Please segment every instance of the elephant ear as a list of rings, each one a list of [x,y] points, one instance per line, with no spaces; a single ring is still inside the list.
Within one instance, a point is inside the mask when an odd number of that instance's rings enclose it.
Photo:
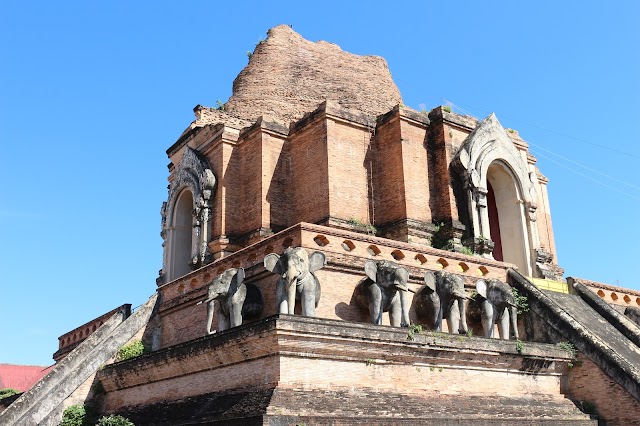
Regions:
[[[436,291],[436,279],[435,274],[431,271],[426,271],[424,277],[424,282],[427,288],[434,292]]]
[[[264,267],[269,271],[279,275],[282,275],[284,272],[279,261],[280,260],[280,256],[274,253],[272,253],[264,257]]]
[[[238,268],[235,276],[236,284],[238,287],[243,283],[245,276],[245,272],[244,268],[240,268],[242,267]]]
[[[378,281],[377,280],[377,263],[371,260],[368,260],[365,264],[364,268],[366,276],[374,282]]]
[[[481,279],[476,282],[476,289],[479,295],[486,299],[487,299],[487,283],[483,280]]]
[[[309,258],[309,271],[312,273],[320,269],[326,265],[326,257],[323,253],[318,251],[314,251]]]
[[[409,272],[403,267],[398,267],[395,271],[396,278],[397,278],[400,283],[403,290],[407,290],[407,285],[409,278]]]

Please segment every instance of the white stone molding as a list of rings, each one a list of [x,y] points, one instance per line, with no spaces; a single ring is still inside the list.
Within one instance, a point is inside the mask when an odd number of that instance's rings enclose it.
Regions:
[[[161,211],[161,235],[163,239],[163,266],[159,283],[164,283],[177,278],[171,271],[172,242],[174,230],[176,205],[183,191],[187,190],[191,192],[193,202],[192,211],[192,224],[193,228],[190,261],[192,267],[200,266],[207,262],[209,256],[208,245],[211,215],[211,201],[216,182],[216,179],[206,159],[190,147],[185,146],[181,160],[174,171],[173,178],[169,187],[167,201],[163,203]]]
[[[453,163],[463,176],[468,196],[468,207],[473,229],[473,237],[485,240],[490,239],[489,219],[487,201],[489,170],[491,166],[500,168],[502,174],[511,176],[514,184],[517,198],[516,202],[520,217],[523,247],[527,265],[517,265],[520,267],[527,266],[521,273],[531,275],[533,262],[532,255],[540,245],[536,221],[537,197],[535,186],[536,175],[531,173],[521,154],[499,122],[496,116],[492,114],[479,123],[475,130],[467,137],[454,159]]]

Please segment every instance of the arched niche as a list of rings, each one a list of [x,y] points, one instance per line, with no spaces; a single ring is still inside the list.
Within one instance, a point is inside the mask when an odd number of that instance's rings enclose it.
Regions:
[[[465,183],[471,228],[471,236],[477,241],[493,241],[493,244],[484,244],[495,249],[495,239],[500,238],[497,242],[502,251],[501,260],[515,264],[522,274],[532,276],[534,271],[535,260],[532,255],[540,246],[536,221],[537,196],[534,184],[536,177],[534,171],[530,171],[522,155],[515,146],[498,120],[494,113],[480,122],[464,142],[453,160],[453,165],[461,174]],[[487,257],[494,257],[492,252],[484,252]]]
[[[487,170],[487,186],[488,192],[487,201],[487,212],[491,238],[494,243],[494,259],[515,264],[520,271],[530,274],[530,254],[526,218],[519,186],[513,173],[509,167],[501,161],[494,161]]]
[[[172,223],[169,229],[169,245],[171,252],[169,258],[169,264],[167,269],[168,282],[184,275],[191,271],[191,266],[193,246],[193,235],[194,231],[192,210],[193,212],[193,194],[189,189],[185,188],[180,193],[175,204],[172,216]]]
[[[210,255],[207,244],[210,237],[211,205],[216,179],[205,158],[196,151],[186,146],[181,159],[174,171],[169,188],[168,200],[163,203],[161,212],[162,220],[162,228],[161,235],[164,241],[163,268],[157,281],[159,285],[173,280],[210,261]]]

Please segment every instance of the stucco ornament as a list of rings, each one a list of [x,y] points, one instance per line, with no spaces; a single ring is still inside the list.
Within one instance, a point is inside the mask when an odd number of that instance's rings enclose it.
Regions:
[[[408,287],[409,273],[407,269],[393,262],[368,260],[364,267],[367,278],[363,279],[356,287],[354,291],[355,299],[360,306],[369,310],[370,322],[378,325],[382,324],[382,312],[389,312],[390,325],[397,327],[410,325],[409,310],[412,302],[408,292],[415,292]]]
[[[231,268],[226,270],[211,281],[208,286],[207,299],[197,303],[198,305],[204,303],[207,305],[207,312],[206,335],[214,334],[216,331],[211,329],[215,308],[216,300],[218,304],[218,324],[217,331],[223,331],[236,326],[242,325],[244,319],[248,317],[259,317],[262,312],[263,306],[263,299],[262,294],[258,287],[252,284],[248,284],[244,282],[245,272],[243,268]]]
[[[174,221],[174,212],[179,195],[187,188],[191,193],[193,201],[193,233],[191,253],[191,266],[194,268],[210,262],[210,255],[207,244],[208,244],[211,215],[211,202],[216,183],[216,179],[206,159],[196,151],[187,146],[184,150],[183,155],[173,174],[173,178],[168,188],[168,200],[163,203],[161,211],[161,236],[163,240],[164,253],[163,260],[163,269],[161,273],[160,282],[166,282],[162,275],[166,274],[169,263],[170,247],[170,235]]]
[[[517,323],[517,308],[514,295],[510,286],[496,279],[487,280],[487,281],[481,279],[476,282],[477,298],[481,307],[482,323],[485,335],[485,337],[494,337],[494,325],[497,323],[500,339],[509,340],[511,333],[517,340],[519,337]]]
[[[488,174],[490,166],[497,165],[509,175],[515,184],[518,201],[523,207],[523,226],[525,226],[526,252],[530,253],[540,246],[536,222],[537,196],[535,184],[536,178],[535,172],[531,170],[520,152],[499,122],[494,113],[479,123],[475,130],[468,136],[453,159],[452,164],[463,177],[468,196],[468,205],[472,228],[472,237],[480,241],[491,240],[487,200],[488,188]],[[491,256],[490,252],[484,255]],[[530,258],[530,254],[525,257]]]
[[[468,297],[465,292],[464,283],[462,276],[445,271],[427,271],[424,276],[424,285],[415,296],[415,308],[418,318],[425,321],[428,328],[437,331],[442,331],[442,320],[446,319],[450,334],[466,334],[468,330],[466,315],[466,305]]]
[[[264,267],[269,271],[279,275],[280,277],[276,285],[276,307],[279,313],[294,314],[296,299],[301,301],[302,316],[315,317],[315,310],[320,302],[321,290],[320,282],[314,273],[326,265],[326,257],[322,252],[316,251],[310,254],[303,247],[288,247],[281,256],[275,253],[268,254],[264,259]]]

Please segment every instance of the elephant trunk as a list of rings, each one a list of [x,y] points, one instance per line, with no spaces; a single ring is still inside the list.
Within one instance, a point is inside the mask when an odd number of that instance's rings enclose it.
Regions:
[[[288,308],[288,314],[294,314],[295,306],[296,287],[298,278],[299,278],[299,273],[296,267],[293,263],[290,263],[285,274],[286,285]]]
[[[459,309],[460,321],[459,332],[462,334],[466,334],[468,331],[468,327],[466,319],[466,305],[467,297],[465,296],[466,297],[461,297],[457,299]]]
[[[517,322],[517,307],[515,306],[510,306],[509,309],[511,325],[515,339],[519,339],[518,325]]]

